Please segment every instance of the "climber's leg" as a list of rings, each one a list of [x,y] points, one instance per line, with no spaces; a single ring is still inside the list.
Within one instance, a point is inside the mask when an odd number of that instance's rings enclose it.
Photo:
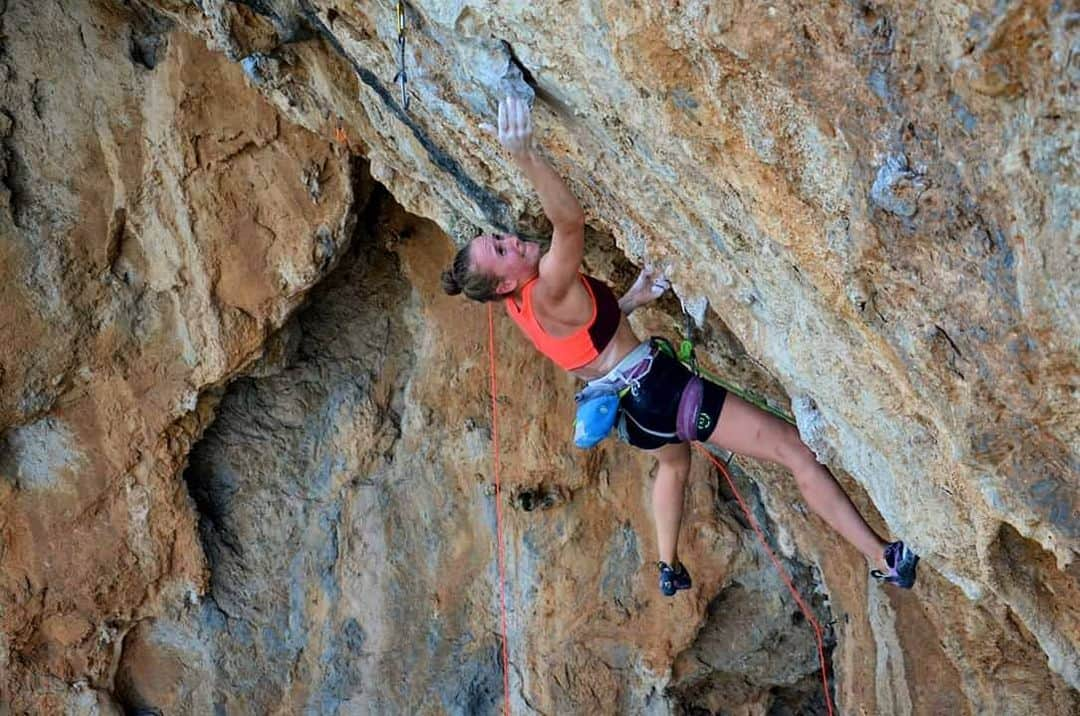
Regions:
[[[660,560],[660,590],[667,596],[673,596],[677,590],[690,588],[691,584],[690,574],[678,561],[678,541],[685,495],[685,488],[690,467],[690,452],[688,443],[679,443],[665,446],[648,452],[658,459],[658,468],[652,492],[652,503]]]
[[[709,443],[735,453],[783,465],[793,473],[796,483],[808,506],[868,558],[875,567],[888,569],[884,554],[887,544],[866,523],[827,469],[817,461],[813,453],[802,441],[796,428],[732,394],[728,394],[716,427],[708,439]]]
[[[690,466],[690,452],[688,443],[671,444],[648,452],[658,460],[658,468],[652,492],[652,503],[660,560],[674,566],[678,561],[677,545],[683,509],[685,488]]]

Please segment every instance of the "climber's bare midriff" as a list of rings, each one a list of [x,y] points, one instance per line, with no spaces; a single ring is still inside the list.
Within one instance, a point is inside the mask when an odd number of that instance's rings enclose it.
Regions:
[[[616,332],[603,351],[591,362],[581,368],[571,371],[573,375],[583,380],[588,381],[604,376],[619,364],[621,360],[641,343],[640,339],[635,335],[624,314],[620,319]]]

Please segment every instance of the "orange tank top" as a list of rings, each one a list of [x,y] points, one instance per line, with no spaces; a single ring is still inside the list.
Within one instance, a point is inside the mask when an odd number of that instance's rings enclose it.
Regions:
[[[522,304],[520,309],[511,298],[505,301],[508,314],[525,333],[540,352],[552,359],[557,365],[568,371],[583,367],[598,357],[616,333],[622,314],[614,294],[605,283],[585,274],[579,274],[593,302],[593,312],[588,323],[566,337],[554,337],[544,331],[534,313],[531,294],[537,278],[532,279],[522,289]]]

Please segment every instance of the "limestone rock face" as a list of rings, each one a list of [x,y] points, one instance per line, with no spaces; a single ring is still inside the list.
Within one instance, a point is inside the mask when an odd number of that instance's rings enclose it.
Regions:
[[[805,508],[789,475],[770,466],[736,460],[735,480],[825,631],[831,691],[840,713],[1073,713],[1080,709],[1078,325],[1077,16],[1065,3],[572,3],[414,2],[404,6],[407,110],[399,97],[397,3],[290,0],[239,2],[0,0],[0,665],[0,703],[16,712],[114,713],[156,708],[169,713],[495,713],[503,702],[485,309],[440,295],[437,278],[458,243],[483,228],[544,235],[541,207],[485,128],[504,92],[533,98],[538,143],[587,209],[590,272],[624,286],[642,260],[670,263],[676,294],[634,318],[640,334],[676,332],[682,303],[705,324],[698,356],[715,371],[796,415],[802,434],[877,530],[907,540],[923,557],[917,589],[899,594],[867,581],[865,560]],[[496,315],[512,708],[517,713],[824,712],[814,638],[724,483],[696,457],[680,551],[695,575],[694,590],[663,602],[656,591],[647,456],[613,443],[583,454],[567,442],[574,386]]]
[[[180,476],[186,455],[213,414],[198,403],[200,394],[225,380],[262,352],[265,341],[330,266],[351,233],[352,167],[348,154],[288,122],[245,82],[242,70],[152,12],[105,5],[18,2],[3,4],[0,103],[3,126],[3,202],[0,208],[3,349],[0,353],[0,532],[3,536],[0,614],[6,702],[39,713],[59,711],[69,683],[108,687],[125,631],[138,621],[199,598],[208,575],[190,499]]]

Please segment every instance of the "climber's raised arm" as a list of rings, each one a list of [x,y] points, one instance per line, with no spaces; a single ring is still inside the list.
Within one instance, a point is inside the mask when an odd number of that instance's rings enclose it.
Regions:
[[[553,225],[553,234],[551,247],[542,259],[539,266],[540,280],[550,299],[559,300],[573,286],[578,284],[578,276],[584,252],[584,215],[581,205],[562,179],[532,145],[531,111],[526,101],[508,96],[499,104],[498,129],[499,141],[510,153],[515,162],[533,186],[539,196],[544,212]]]

